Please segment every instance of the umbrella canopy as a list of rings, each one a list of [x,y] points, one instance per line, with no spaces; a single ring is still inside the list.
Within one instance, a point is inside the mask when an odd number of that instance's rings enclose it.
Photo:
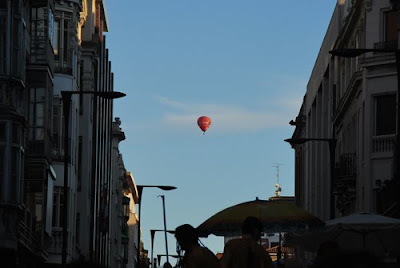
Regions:
[[[324,229],[319,231],[302,233],[295,233],[287,235],[285,244],[289,246],[296,245],[310,251],[316,251],[321,243],[328,241],[336,241],[342,249],[349,250],[365,250],[376,256],[383,256],[387,255],[394,256],[400,256],[400,248],[397,246],[400,239],[400,219],[393,218],[371,213],[358,213],[347,216],[327,221]]]
[[[211,234],[219,236],[233,236],[241,234],[241,226],[246,217],[250,216],[257,217],[262,223],[264,228],[263,232],[285,232],[318,227],[321,227],[325,224],[320,219],[292,203],[283,201],[270,201],[257,199],[254,201],[245,202],[227,208],[219,212],[212,216],[197,227],[198,233],[200,237],[206,237]]]

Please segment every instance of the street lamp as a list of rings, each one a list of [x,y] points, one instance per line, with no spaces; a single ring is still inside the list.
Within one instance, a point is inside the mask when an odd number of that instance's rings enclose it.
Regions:
[[[166,218],[165,201],[165,196],[163,195],[158,196],[162,198],[163,210],[164,227],[165,240],[166,252],[166,257],[168,263],[169,261],[169,259],[168,254],[169,256],[168,250],[167,233]]]
[[[150,229],[151,239],[151,267],[154,268],[154,261],[153,257],[154,247],[154,241],[155,233],[159,231],[165,232],[165,231],[166,230],[156,229],[152,229],[151,231]],[[166,232],[170,233],[170,234],[174,234],[176,232],[173,230],[167,230]]]
[[[326,138],[288,138],[290,139],[286,139],[283,141],[290,143],[293,149],[294,145],[296,145],[303,144],[310,141],[317,141],[328,142],[329,146],[330,160],[330,193],[330,218],[333,219],[335,215],[334,194],[333,195],[334,183],[336,178],[335,167],[335,157],[336,145],[337,141],[336,139]]]
[[[138,213],[139,211],[138,220],[138,227],[137,254],[137,267],[139,268],[140,266],[140,251],[141,233],[140,229],[141,227],[141,203],[143,188],[158,188],[165,191],[168,191],[177,189],[178,188],[174,186],[160,185],[137,185],[138,193]]]
[[[64,195],[63,199],[64,203],[63,216],[63,223],[62,230],[63,228],[62,261],[62,266],[66,268],[67,254],[67,240],[68,232],[67,234],[68,202],[68,189],[67,191],[68,183],[68,173],[69,151],[69,138],[68,140],[69,132],[69,125],[70,111],[71,99],[73,94],[80,94],[78,95],[87,94],[91,94],[101,98],[108,99],[112,99],[121,98],[127,95],[121,92],[112,91],[108,92],[94,91],[61,91],[62,101],[63,105],[64,121],[64,186],[63,193]]]
[[[394,174],[394,178],[400,179],[400,49],[391,48],[379,49],[355,48],[342,48],[338,49],[334,49],[328,52],[333,56],[344,57],[349,58],[356,57],[369,52],[380,53],[394,53],[395,55],[397,74],[397,123],[395,147],[394,160],[394,168],[393,170]]]

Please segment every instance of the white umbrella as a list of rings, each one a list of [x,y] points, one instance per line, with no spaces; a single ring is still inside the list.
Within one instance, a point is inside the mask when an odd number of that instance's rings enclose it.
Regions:
[[[371,213],[359,213],[327,221],[324,229],[320,231],[303,233],[304,234],[289,234],[286,239],[286,245],[297,245],[309,251],[316,251],[321,243],[328,241],[336,241],[342,249],[349,250],[366,250],[376,256],[400,256],[400,249],[399,245],[400,237],[400,219],[393,218]]]

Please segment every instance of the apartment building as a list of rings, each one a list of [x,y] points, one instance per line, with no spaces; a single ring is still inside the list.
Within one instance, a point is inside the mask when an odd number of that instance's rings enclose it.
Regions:
[[[124,226],[124,218],[119,217],[121,212],[124,175],[118,173],[124,164],[115,150],[121,135],[113,132],[113,100],[104,99],[94,94],[76,94],[80,91],[93,92],[113,92],[113,75],[104,33],[109,29],[104,0],[0,0],[0,214],[3,219],[0,223],[0,255],[6,267],[29,267],[33,265],[52,267],[63,263],[96,263],[108,266],[114,261],[111,252],[115,243],[122,243],[117,229]],[[61,91],[72,92],[70,105],[62,96]],[[69,119],[65,121],[64,108],[68,104],[70,108]],[[64,166],[68,169],[68,178],[64,179]],[[65,122],[69,122],[69,132],[65,131]],[[115,206],[110,205],[112,199]],[[68,147],[63,143],[67,140]]]
[[[391,216],[399,217],[398,186],[400,178],[397,169],[400,164],[396,159],[396,140],[399,136],[398,120],[399,112],[395,105],[399,93],[396,54],[398,47],[399,6],[398,1],[382,0],[378,1],[364,0],[348,0],[336,6],[309,80],[301,108],[297,117],[291,124],[295,126],[293,136],[289,141],[295,150],[295,189],[296,203],[324,220],[363,211],[380,213]],[[329,51],[339,49],[369,49],[373,51],[356,56],[346,57],[330,54]]]

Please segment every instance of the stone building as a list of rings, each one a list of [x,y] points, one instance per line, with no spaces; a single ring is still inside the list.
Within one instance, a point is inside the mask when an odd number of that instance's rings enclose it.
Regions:
[[[380,213],[391,216],[399,216],[398,183],[400,179],[398,171],[399,161],[396,161],[396,141],[399,141],[399,109],[395,107],[399,94],[397,61],[399,13],[398,1],[382,0],[378,1],[368,0],[348,0],[341,4],[337,4],[333,14],[310,77],[302,105],[296,120],[290,123],[296,127],[292,137],[289,141],[295,150],[295,189],[296,203],[324,220],[363,211]],[[349,48],[362,53],[358,56],[349,55]],[[348,55],[339,54],[340,49]],[[330,50],[335,50],[336,54],[330,54]]]
[[[62,264],[64,255],[66,263],[99,263],[107,266],[113,261],[111,235],[119,232],[111,229],[123,226],[119,217],[109,218],[114,212],[110,203],[118,186],[122,196],[123,185],[113,183],[121,177],[114,169],[121,167],[115,164],[120,156],[113,154],[113,100],[104,99],[94,94],[77,94],[81,91],[98,92],[113,92],[113,75],[105,38],[108,25],[104,0],[2,0],[0,4],[0,216],[0,255],[8,267],[52,266]],[[70,105],[61,95],[62,91],[73,92]],[[70,107],[69,120],[65,120],[64,109],[67,103]],[[120,210],[123,200],[121,196],[115,199]],[[68,178],[64,179],[65,158],[67,162]],[[65,122],[69,122],[69,132],[66,134]],[[69,155],[65,157],[67,150],[63,141],[67,141]],[[117,220],[118,224],[110,221]]]

